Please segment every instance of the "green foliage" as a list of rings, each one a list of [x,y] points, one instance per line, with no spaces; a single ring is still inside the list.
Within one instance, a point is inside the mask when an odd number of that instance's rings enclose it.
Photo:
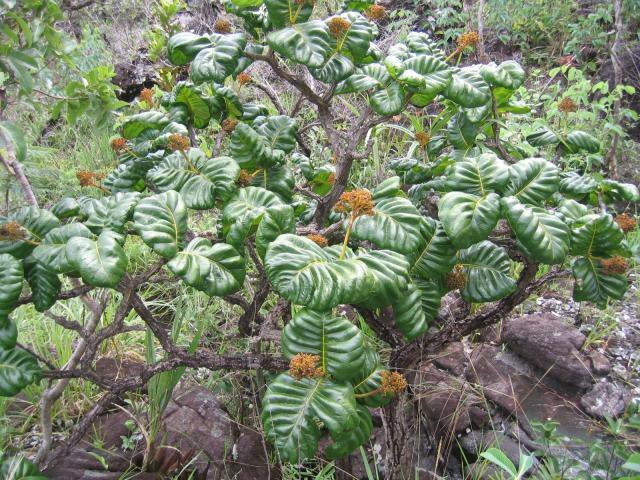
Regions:
[[[374,42],[379,28],[358,11],[341,11],[327,19],[315,19],[311,0],[234,0],[226,6],[246,23],[246,33],[200,35],[173,32],[171,20],[180,4],[167,0],[159,3],[166,33],[173,34],[166,44],[168,60],[176,67],[188,66],[189,79],[168,87],[152,110],[138,110],[120,120],[115,169],[105,179],[98,198],[66,198],[48,210],[27,206],[2,219],[0,305],[0,394],[12,395],[41,376],[36,358],[15,347],[15,324],[9,319],[27,279],[37,310],[51,308],[63,283],[58,275],[78,278],[91,287],[116,289],[139,267],[130,250],[142,248],[181,283],[212,296],[239,303],[238,292],[255,291],[255,273],[273,299],[292,303],[292,318],[282,332],[281,346],[285,359],[318,359],[310,375],[280,374],[269,383],[263,401],[263,426],[280,459],[297,463],[313,456],[324,434],[332,439],[326,451],[331,459],[347,455],[366,441],[373,430],[369,409],[387,404],[396,391],[378,353],[356,321],[335,314],[337,305],[350,305],[365,315],[385,312],[408,341],[421,336],[437,318],[442,296],[454,287],[468,303],[492,302],[507,298],[520,287],[513,275],[520,263],[571,264],[575,280],[574,299],[603,305],[624,295],[627,278],[602,264],[615,255],[631,255],[612,216],[595,210],[602,203],[637,200],[638,188],[583,172],[562,172],[551,154],[563,159],[576,155],[597,155],[603,143],[589,128],[570,128],[566,118],[532,126],[522,146],[499,134],[513,115],[527,115],[531,108],[513,99],[524,90],[524,70],[514,61],[457,67],[426,33],[409,33],[383,54]],[[369,122],[403,137],[393,148],[402,157],[393,164],[398,175],[340,198],[352,185],[345,180],[354,161],[370,154],[359,145],[329,145],[326,152],[314,145],[308,158],[297,151],[301,136],[297,120],[244,101],[234,77],[256,60],[265,61],[316,105],[329,142],[344,129],[328,105],[336,99],[361,117],[358,129],[369,130]],[[160,412],[181,370],[152,381]],[[389,123],[396,114],[428,106],[423,119],[415,115],[411,129]],[[10,123],[0,127],[22,160],[24,142]],[[310,95],[298,69],[308,70],[322,85]],[[487,456],[517,477],[518,473],[494,451]],[[108,72],[101,70],[89,84],[100,91]],[[208,232],[198,233],[193,224],[208,219]],[[221,127],[221,132],[214,148],[209,136]],[[369,2],[347,2],[362,11]],[[372,157],[381,146],[372,138]],[[73,95],[82,95],[81,87],[73,86]]]

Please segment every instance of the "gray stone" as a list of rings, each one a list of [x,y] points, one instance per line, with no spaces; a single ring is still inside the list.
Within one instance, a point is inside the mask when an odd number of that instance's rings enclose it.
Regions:
[[[594,374],[605,376],[611,371],[611,364],[608,358],[603,354],[597,351],[594,351],[589,354],[589,358],[591,362],[591,367]]]
[[[622,414],[625,410],[630,400],[630,393],[620,384],[605,381],[595,384],[593,388],[582,397],[580,401],[581,405],[589,415],[599,418],[610,417],[614,418]]]

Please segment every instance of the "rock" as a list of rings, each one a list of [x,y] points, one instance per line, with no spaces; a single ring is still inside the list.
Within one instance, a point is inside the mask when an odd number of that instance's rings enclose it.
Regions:
[[[608,358],[603,354],[597,351],[594,351],[589,354],[589,358],[591,362],[591,366],[593,373],[604,376],[608,374],[611,370],[611,364]]]
[[[489,448],[494,447],[500,449],[514,464],[517,468],[519,466],[520,452],[526,454],[530,453],[523,447],[519,446],[517,442],[509,437],[500,432],[490,431],[483,432],[477,431],[473,431],[468,434],[461,437],[458,441],[461,447],[468,453],[472,455],[477,456],[481,453]]]
[[[460,293],[457,291],[451,291],[444,296],[441,301],[441,304],[438,315],[445,319],[453,319],[462,318],[468,315],[470,312],[471,305],[463,300]]]
[[[580,403],[587,413],[594,417],[601,418],[610,417],[615,418],[624,412],[630,400],[630,393],[620,384],[603,381],[594,385],[594,387],[581,398]]]
[[[489,415],[483,408],[482,401],[474,392],[473,388],[466,382],[441,371],[429,364],[419,365],[419,373],[417,377],[419,389],[424,390],[419,392],[420,405],[427,417],[430,430],[438,437],[447,437],[454,433],[462,431],[469,427],[472,423],[478,426],[482,426],[489,421]]]
[[[463,344],[460,342],[454,342],[447,345],[432,361],[439,368],[447,370],[457,376],[462,376],[466,369],[468,363]]]
[[[506,321],[502,333],[502,338],[512,350],[553,377],[568,384],[583,388],[590,386],[593,382],[593,377],[589,367],[591,361],[579,351],[587,338],[575,328],[564,323],[561,319],[549,314],[533,314]]]

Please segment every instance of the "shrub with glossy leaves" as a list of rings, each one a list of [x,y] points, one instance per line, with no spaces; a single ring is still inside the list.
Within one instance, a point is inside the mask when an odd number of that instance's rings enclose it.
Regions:
[[[13,395],[40,376],[38,362],[26,352],[15,348],[16,330],[8,314],[16,307],[24,281],[28,282],[37,310],[47,310],[57,300],[61,275],[73,276],[94,287],[116,288],[128,269],[127,238],[136,235],[165,262],[168,270],[187,285],[212,296],[223,297],[243,290],[249,264],[262,263],[272,290],[293,305],[293,319],[282,329],[282,355],[292,363],[290,372],[281,373],[272,380],[263,399],[263,426],[281,459],[295,462],[315,455],[322,434],[332,437],[325,453],[332,459],[348,454],[368,439],[373,427],[369,408],[385,405],[405,384],[398,374],[387,372],[372,344],[355,323],[336,313],[337,306],[348,304],[362,310],[390,309],[397,329],[410,341],[425,333],[436,317],[442,296],[455,287],[469,303],[500,301],[517,290],[513,263],[522,260],[549,265],[570,265],[575,278],[574,299],[603,305],[624,295],[628,282],[621,268],[612,269],[606,259],[629,256],[620,222],[598,207],[602,203],[639,200],[635,186],[559,169],[543,149],[538,157],[524,159],[518,147],[500,139],[498,125],[503,114],[526,114],[529,108],[512,99],[526,77],[516,62],[455,67],[424,33],[413,32],[383,52],[375,43],[379,28],[361,12],[370,7],[370,2],[348,2],[355,10],[343,11],[323,20],[314,18],[312,0],[234,0],[226,7],[243,20],[245,33],[177,34],[168,41],[168,60],[177,66],[189,65],[189,79],[176,84],[153,109],[135,114],[122,121],[117,148],[118,165],[100,184],[107,192],[100,198],[61,199],[50,211],[28,206],[0,220],[0,394]],[[323,86],[322,97],[297,85],[325,117],[335,96],[358,94],[370,107],[369,115],[380,123],[408,108],[437,107],[440,111],[427,132],[420,132],[406,156],[392,162],[396,174],[369,191],[361,189],[344,194],[352,159],[325,165],[300,153],[298,121],[258,104],[244,103],[229,82],[256,61],[268,62],[280,75],[291,76],[284,64],[305,69]],[[557,154],[600,151],[600,144],[587,132],[560,133],[545,128],[526,138],[533,147],[554,148]],[[189,142],[189,131],[228,121],[228,149],[214,154]],[[216,211],[220,222],[214,239],[188,233],[192,211]],[[515,255],[493,239],[500,224],[519,254]],[[439,198],[436,217],[428,216],[425,198]],[[338,237],[322,235],[330,223],[342,222]],[[333,210],[327,217],[318,212],[329,202]]]

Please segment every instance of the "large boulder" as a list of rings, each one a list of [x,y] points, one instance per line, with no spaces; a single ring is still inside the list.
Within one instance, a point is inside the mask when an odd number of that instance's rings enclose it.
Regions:
[[[574,327],[566,324],[562,319],[550,314],[531,314],[508,320],[504,324],[502,334],[502,340],[507,343],[512,350],[549,375],[562,382],[581,388],[587,388],[595,381],[590,367],[592,361],[580,351],[586,339],[584,335]]]

